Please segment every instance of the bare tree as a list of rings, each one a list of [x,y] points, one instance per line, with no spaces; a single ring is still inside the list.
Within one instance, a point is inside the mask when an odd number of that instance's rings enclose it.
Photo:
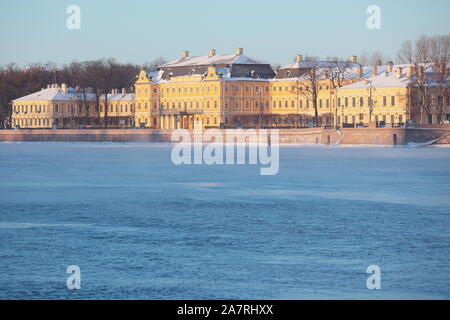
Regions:
[[[437,62],[435,63],[448,62],[450,59],[450,35],[442,35],[430,36],[422,35],[413,44],[412,41],[405,41],[402,46],[397,55],[397,62],[402,63],[422,63]]]
[[[304,58],[303,56],[303,61],[311,62],[315,61],[319,61],[321,59],[317,56],[316,56],[305,54]]]
[[[437,120],[440,124],[444,123],[445,118],[446,104],[450,102],[445,100],[447,100],[449,95],[450,75],[445,63],[441,62],[440,64],[436,63],[435,67],[436,71],[433,74],[435,82],[438,84],[438,93],[437,98],[435,102],[438,110],[437,115]]]
[[[316,127],[319,126],[318,103],[319,88],[321,80],[323,80],[322,72],[319,66],[313,66],[309,71],[304,74],[305,80],[305,86],[300,88],[299,93],[307,99],[307,101],[311,101],[314,109],[314,124]]]
[[[418,63],[424,63],[429,62],[430,56],[430,43],[429,39],[426,35],[422,35],[419,39],[416,40],[415,45],[415,61]]]
[[[154,60],[143,64],[145,65],[142,66],[142,67],[149,72],[156,71],[157,71],[158,67],[166,63],[168,61],[162,57],[159,57]]]
[[[411,64],[415,62],[415,53],[413,47],[413,45],[411,41],[405,41],[402,45],[402,46],[397,55],[397,59],[399,63],[408,64],[406,63]]]
[[[434,36],[428,39],[429,49],[429,57],[431,62],[441,63],[445,63],[449,61],[450,57],[450,35],[445,35],[441,36]]]
[[[364,66],[369,66],[370,64],[370,57],[369,53],[365,52],[361,54],[360,54],[358,59],[360,64]]]

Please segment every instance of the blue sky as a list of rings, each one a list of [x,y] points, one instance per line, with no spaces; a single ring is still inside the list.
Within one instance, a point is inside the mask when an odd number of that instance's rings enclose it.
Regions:
[[[207,55],[210,48],[216,48],[218,53],[233,53],[237,47],[245,47],[245,54],[277,64],[289,64],[297,53],[321,56],[335,55],[344,57],[379,50],[393,57],[404,40],[414,39],[423,34],[450,34],[450,0],[419,1],[415,0],[327,0],[315,1],[285,0],[228,0],[224,1],[210,0],[167,0],[163,1],[145,0],[0,0],[0,64],[15,62],[22,65],[33,62],[55,62],[59,64],[74,60],[95,59],[103,57],[113,57],[123,62],[143,63],[161,56],[169,60],[178,58],[183,50],[189,50],[192,55]],[[381,30],[369,30],[366,26],[367,15],[366,10],[369,5],[377,5],[381,8],[382,18]],[[74,4],[81,8],[81,30],[70,30],[66,29],[67,7]]]

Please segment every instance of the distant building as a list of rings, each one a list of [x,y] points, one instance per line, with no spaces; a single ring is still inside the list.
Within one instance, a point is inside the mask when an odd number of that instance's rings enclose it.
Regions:
[[[115,128],[140,127],[163,129],[187,128],[192,129],[199,125],[204,128],[296,127],[310,127],[317,119],[320,126],[351,126],[375,124],[391,126],[404,124],[408,119],[420,124],[441,123],[450,120],[450,95],[449,91],[450,73],[445,64],[395,65],[364,67],[357,62],[356,56],[352,56],[348,61],[304,61],[302,56],[298,55],[292,64],[273,70],[269,64],[244,55],[243,49],[239,48],[235,54],[219,55],[212,48],[207,56],[190,56],[188,51],[184,51],[180,59],[161,65],[155,73],[141,70],[135,83],[134,93],[116,89],[107,95],[98,96],[88,90],[68,88],[65,84],[60,86],[53,84],[40,91],[13,101],[12,125],[22,128],[62,128],[97,127],[106,120],[106,126]]]

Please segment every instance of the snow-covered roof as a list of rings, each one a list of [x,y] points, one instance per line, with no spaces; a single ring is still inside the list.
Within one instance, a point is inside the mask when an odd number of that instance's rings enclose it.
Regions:
[[[154,83],[158,83],[161,80],[164,73],[164,71],[160,70],[161,71],[157,71],[147,72],[147,77],[150,81]]]
[[[66,93],[60,88],[47,88],[39,91],[17,99],[13,100],[14,102],[17,101],[66,101],[81,100],[83,99],[83,95],[72,88],[68,88]],[[95,100],[95,94],[86,94],[86,100]]]
[[[183,57],[177,60],[175,60],[159,66],[161,68],[177,67],[198,66],[220,65],[237,64],[269,64],[255,59],[242,54],[240,55],[234,54],[236,55],[230,54],[232,55],[225,55],[203,56],[193,56]]]
[[[116,94],[108,94],[108,101],[134,101],[135,99],[135,94],[133,93],[128,93],[122,94],[124,93],[120,93]],[[104,100],[104,95],[103,95],[99,98]]]
[[[377,75],[373,76],[371,72],[365,72],[364,80],[360,81],[344,86],[339,89],[364,89],[369,87],[369,86],[382,88],[395,87],[406,87],[415,84],[417,77],[414,72],[410,78],[407,77],[407,69],[411,66],[407,64],[392,65],[392,72],[388,72],[387,66],[377,66]],[[418,64],[424,67],[425,83],[430,86],[437,85],[436,76],[439,67],[432,63]],[[401,67],[401,76],[397,77],[397,69]],[[365,69],[372,70],[372,67],[364,68]],[[447,82],[450,82],[450,77],[447,77]]]
[[[319,68],[331,68],[339,66],[343,67],[352,68],[360,67],[361,65],[360,64],[347,61],[296,61],[288,65],[282,67],[279,69],[309,69],[318,67]]]
[[[17,99],[13,100],[13,102],[27,101],[80,101],[84,99],[83,94],[79,92],[72,88],[68,88],[66,93],[60,88],[48,88],[42,90]],[[136,98],[134,93],[118,93],[116,94],[108,94],[108,101],[132,101]],[[92,93],[88,93],[85,97],[87,101],[96,101],[96,96]],[[104,99],[104,94],[99,98]]]

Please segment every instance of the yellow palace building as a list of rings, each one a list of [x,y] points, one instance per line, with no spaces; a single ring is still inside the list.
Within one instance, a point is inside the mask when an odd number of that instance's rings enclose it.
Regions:
[[[312,126],[316,117],[320,126],[366,126],[371,123],[390,126],[401,125],[410,119],[417,123],[442,123],[450,119],[449,72],[445,64],[395,65],[372,67],[361,66],[354,55],[347,61],[304,61],[302,56],[298,55],[293,63],[275,70],[267,63],[244,55],[243,49],[239,47],[234,54],[219,55],[212,48],[207,56],[190,56],[189,51],[184,51],[179,59],[163,64],[154,72],[141,71],[137,76],[133,91],[115,89],[106,96],[97,97],[93,93],[54,84],[38,92],[14,100],[12,110],[12,126],[19,128],[69,128],[106,126],[112,128],[126,128],[130,127],[164,129],[192,128],[280,127],[291,128]]]

